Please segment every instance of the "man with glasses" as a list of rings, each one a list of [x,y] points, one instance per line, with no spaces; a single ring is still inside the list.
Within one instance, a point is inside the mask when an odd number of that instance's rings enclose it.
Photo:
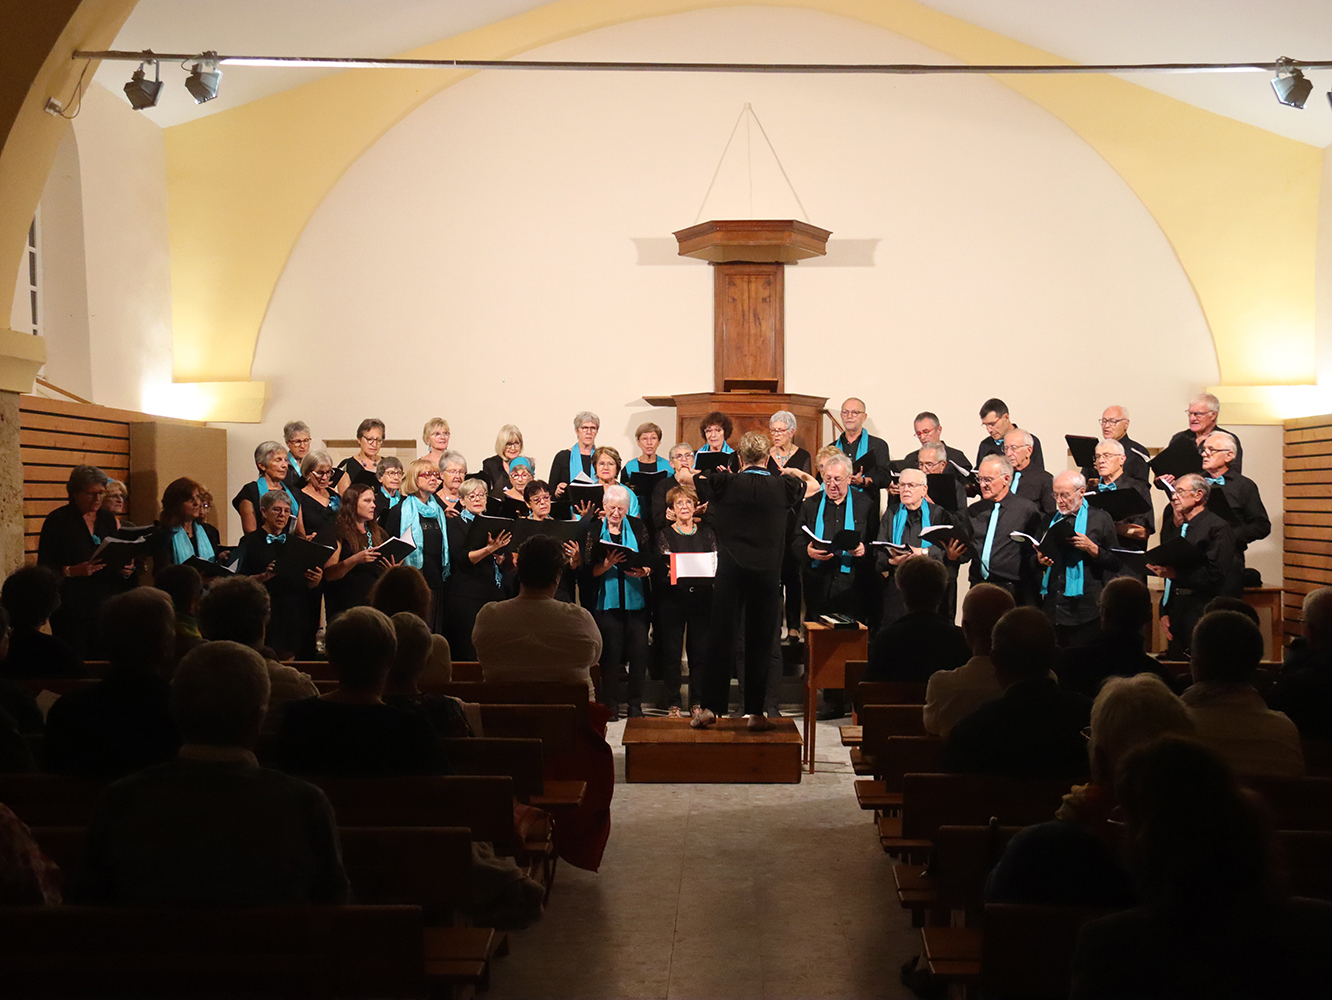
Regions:
[[[1055,513],[1056,507],[1053,491],[1053,478],[1051,474],[1033,464],[1034,438],[1029,432],[1014,427],[1004,438],[1004,454],[1013,468],[1013,479],[1010,485],[1012,492],[1036,504],[1047,518]]]
[[[981,497],[967,509],[972,549],[961,558],[970,560],[970,583],[990,582],[1013,594],[1017,604],[1034,603],[1028,591],[1032,549],[1028,543],[1015,541],[1010,534],[1015,531],[1039,537],[1045,523],[1036,504],[1010,492],[1013,469],[1007,458],[992,454],[982,459],[977,468]]]
[[[1103,441],[1117,441],[1122,447],[1124,454],[1123,470],[1129,478],[1149,484],[1150,478],[1147,463],[1151,457],[1147,448],[1128,437],[1130,418],[1127,408],[1113,404],[1105,409],[1099,422]],[[1098,477],[1095,468],[1085,468],[1081,470],[1085,478],[1092,479]]]
[[[947,461],[954,462],[968,473],[972,468],[972,463],[964,453],[945,444],[942,439],[942,427],[936,414],[929,411],[923,411],[914,418],[913,433],[921,446],[936,443],[943,444]],[[903,459],[904,468],[918,468],[920,451],[918,448]]]
[[[1107,439],[1099,443],[1094,451],[1095,490],[1100,493],[1131,489],[1137,491],[1150,505],[1152,501],[1151,488],[1146,480],[1132,478],[1125,472],[1126,464],[1125,449],[1121,441]],[[1133,515],[1114,523],[1118,542],[1115,547],[1141,552],[1147,549],[1147,540],[1155,531],[1154,511],[1149,509],[1144,513]],[[1125,561],[1116,575],[1133,577],[1146,584],[1146,568],[1139,570]]]
[[[1179,441],[1185,441],[1194,444],[1201,455],[1207,439],[1213,433],[1219,431],[1229,434],[1235,443],[1235,456],[1230,465],[1231,470],[1237,475],[1242,472],[1242,445],[1238,436],[1233,432],[1218,426],[1220,402],[1214,395],[1207,393],[1197,395],[1190,401],[1187,410],[1188,428],[1173,435],[1167,447]]]
[[[968,483],[953,465],[949,455],[949,449],[941,442],[926,442],[921,445],[917,452],[916,468],[927,476],[936,475],[945,475],[950,478],[944,488],[949,495],[939,495],[931,497],[933,501],[940,504],[954,515],[959,515],[965,512]]]
[[[1203,454],[1204,477],[1212,487],[1212,496],[1208,505],[1219,512],[1230,526],[1234,535],[1238,573],[1242,579],[1245,568],[1245,554],[1248,544],[1266,537],[1271,533],[1271,524],[1256,483],[1236,472],[1232,464],[1238,447],[1232,435],[1225,432],[1214,432],[1205,440]],[[1225,499],[1224,505],[1217,504],[1216,497],[1218,493]]]
[[[1192,633],[1208,601],[1219,595],[1239,596],[1242,588],[1238,573],[1233,531],[1225,521],[1206,507],[1212,486],[1203,475],[1189,474],[1176,480],[1171,498],[1172,513],[1164,515],[1161,533],[1161,544],[1179,536],[1201,551],[1203,563],[1183,574],[1176,567],[1149,563],[1147,569],[1166,581],[1160,605],[1161,627],[1169,642],[1165,656],[1167,660],[1187,660]]]
[[[987,434],[978,447],[976,463],[977,468],[986,456],[1003,456],[1005,438],[1017,425],[1011,421],[1007,404],[999,398],[989,398],[982,404],[979,412],[982,425]],[[1044,469],[1043,455],[1040,440],[1032,434],[1032,449],[1031,464],[1038,469]]]
[[[801,507],[790,549],[800,566],[806,618],[812,621],[825,614],[843,614],[862,622],[869,622],[874,585],[871,560],[864,559],[869,548],[866,543],[878,522],[870,519],[871,504],[866,491],[850,489],[854,465],[846,456],[835,455],[824,464],[822,491],[806,499]],[[824,692],[825,707],[819,718],[831,719],[845,715],[845,702],[841,689],[829,689]],[[830,541],[848,529],[855,534],[858,543],[851,549],[834,551],[819,545],[816,538]]]
[[[918,469],[904,469],[900,476],[898,500],[889,506],[879,525],[877,540],[910,549],[904,552],[879,547],[876,557],[877,569],[883,579],[882,610],[879,625],[881,629],[890,626],[907,613],[904,598],[894,579],[896,569],[913,555],[925,555],[944,562],[947,553],[944,547],[921,539],[921,531],[925,528],[953,523],[946,508],[927,499],[926,473]],[[956,590],[957,560],[965,553],[965,547],[954,542],[954,561],[944,563],[949,571],[948,591],[940,608],[940,615],[952,623],[956,609]]]
[[[841,405],[840,418],[845,431],[832,443],[852,460],[854,466],[850,481],[851,486],[867,495],[870,501],[870,523],[877,524],[880,510],[880,490],[887,488],[891,481],[890,454],[888,444],[882,439],[869,434],[864,428],[867,416],[865,403],[860,398],[850,397]]]
[[[1112,578],[1120,563],[1113,551],[1117,537],[1113,521],[1105,511],[1090,506],[1085,500],[1086,480],[1079,471],[1067,470],[1054,479],[1053,495],[1057,510],[1042,526],[1042,532],[1064,520],[1074,521],[1074,535],[1059,545],[1053,557],[1036,550],[1038,590],[1042,598],[1042,608],[1054,626],[1060,647],[1066,648],[1089,641],[1099,630],[1099,601],[1105,581]]]

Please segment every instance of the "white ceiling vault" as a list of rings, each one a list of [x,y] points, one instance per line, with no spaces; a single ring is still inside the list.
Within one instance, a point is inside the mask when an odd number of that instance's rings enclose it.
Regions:
[[[1099,63],[1271,61],[1282,55],[1298,59],[1332,59],[1332,19],[1327,0],[992,0],[922,0],[928,7],[1074,62]],[[141,0],[113,45],[120,50],[213,51],[255,55],[390,56],[544,6],[541,0]],[[1278,105],[1264,73],[1134,74],[1127,79],[1185,102],[1321,148],[1332,144],[1332,110],[1325,95],[1332,86],[1332,70],[1310,73],[1315,88],[1304,111]],[[255,100],[335,71],[226,67],[218,99],[196,107],[182,86],[183,74],[177,66],[163,66],[164,87],[160,105],[144,114],[165,127]],[[134,68],[124,63],[104,63],[94,79],[117,93]]]

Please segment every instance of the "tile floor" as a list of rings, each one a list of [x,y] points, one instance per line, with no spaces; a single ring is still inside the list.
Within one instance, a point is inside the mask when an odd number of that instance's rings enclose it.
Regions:
[[[549,908],[538,925],[512,935],[511,955],[495,963],[488,1000],[555,998],[664,998],[686,1000],[770,998],[910,998],[897,977],[900,964],[918,951],[919,938],[894,897],[890,860],[879,848],[871,817],[856,806],[849,762],[834,723],[819,724],[817,770],[798,785],[624,785],[621,723],[610,726],[620,783],[615,790],[612,833],[601,871],[595,875],[561,864]]]

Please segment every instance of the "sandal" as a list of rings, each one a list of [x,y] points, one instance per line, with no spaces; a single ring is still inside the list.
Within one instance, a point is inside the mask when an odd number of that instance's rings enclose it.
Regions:
[[[680,719],[684,717],[680,706],[673,706],[668,709],[667,717],[673,719]]]
[[[697,707],[692,710],[691,717],[690,726],[697,729],[709,726],[716,722],[716,714],[707,708]]]

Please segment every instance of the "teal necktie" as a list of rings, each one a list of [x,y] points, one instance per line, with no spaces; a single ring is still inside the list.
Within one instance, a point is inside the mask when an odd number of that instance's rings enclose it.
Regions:
[[[1018,489],[1022,474],[1022,471],[1014,471],[1010,492],[1016,493]]]
[[[1168,602],[1173,588],[1173,579],[1166,579],[1163,592],[1161,604],[1164,605]],[[1185,522],[1181,527],[1180,533],[1180,537],[1183,538],[1187,535],[1187,530],[1189,526],[1189,522]]]
[[[992,549],[1001,509],[1000,504],[996,502],[991,514],[981,558],[982,572],[983,577],[988,580],[990,576],[990,565]]]

